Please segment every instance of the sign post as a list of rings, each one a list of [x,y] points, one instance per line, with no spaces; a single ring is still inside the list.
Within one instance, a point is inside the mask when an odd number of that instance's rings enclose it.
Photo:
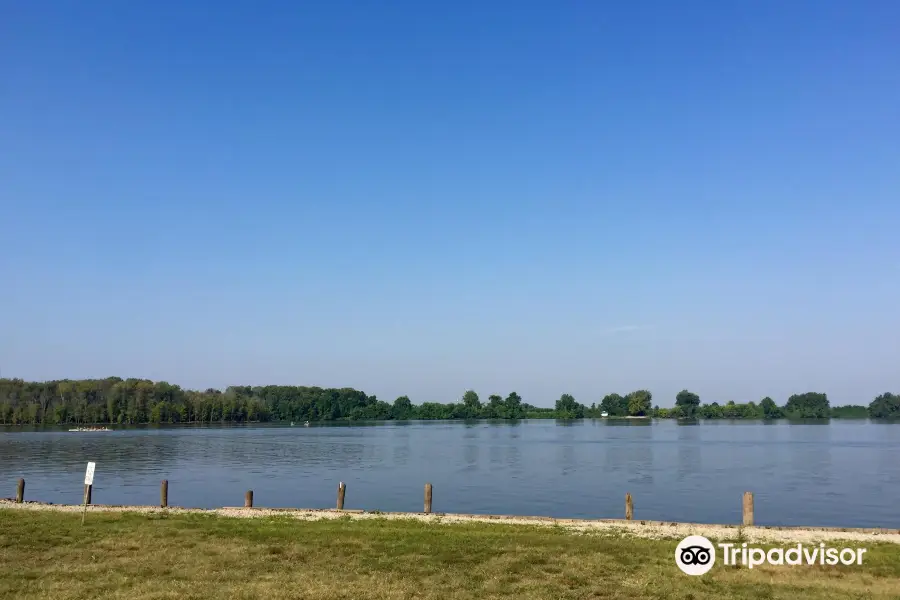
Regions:
[[[83,525],[85,521],[86,511],[91,488],[93,481],[95,469],[95,462],[88,462],[84,482],[85,485],[84,502],[82,524]]]

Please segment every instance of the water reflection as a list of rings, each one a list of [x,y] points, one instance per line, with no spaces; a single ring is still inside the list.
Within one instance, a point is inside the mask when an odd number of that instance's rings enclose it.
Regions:
[[[616,427],[641,427],[650,426],[654,423],[649,419],[640,419],[618,418],[606,418],[608,419],[595,420],[595,422],[605,426]]]
[[[653,479],[654,462],[653,457],[654,449],[652,445],[645,445],[641,444],[636,446],[630,454],[630,464],[628,470],[628,483],[653,484]]]
[[[804,439],[792,442],[793,451],[789,453],[789,458],[793,468],[803,480],[803,485],[808,485],[816,487],[827,487],[831,480],[832,447],[831,440],[832,427],[814,427],[808,429],[805,433]],[[790,425],[795,428],[801,425]]]
[[[677,448],[678,463],[677,476],[677,481],[684,481],[690,479],[695,475],[703,471],[703,466],[700,440],[702,435],[702,428],[693,423],[686,426],[678,425],[677,432],[677,437],[678,441]]]
[[[522,461],[522,456],[521,451],[518,445],[508,445],[505,449],[506,466],[510,475],[514,478],[518,478],[522,476],[524,472]]]
[[[463,452],[463,458],[465,465],[463,470],[467,472],[473,472],[478,470],[478,461],[480,450],[480,444],[478,438],[480,439],[481,429],[476,427],[476,424],[467,424],[462,436],[463,440],[462,448]]]
[[[409,431],[407,427],[402,426],[397,428],[394,436],[393,457],[393,465],[402,467],[407,465],[410,454],[410,438]]]
[[[576,467],[575,449],[573,445],[569,443],[559,446],[558,460],[562,475],[567,475],[575,471]]]

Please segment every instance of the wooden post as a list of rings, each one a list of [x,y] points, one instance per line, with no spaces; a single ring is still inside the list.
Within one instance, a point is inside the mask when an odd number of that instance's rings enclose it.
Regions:
[[[633,502],[632,497],[630,493],[626,493],[625,502],[625,520],[633,520]]]
[[[25,481],[23,477],[18,480],[16,498],[16,503],[24,503],[24,497]]]
[[[426,483],[424,489],[424,512],[429,515],[432,511],[432,501],[433,487],[431,483]]]
[[[754,522],[754,501],[752,492],[744,492],[743,499],[742,521],[744,526],[753,526]]]
[[[165,509],[168,505],[168,480],[162,480],[161,484],[160,493],[160,506]]]
[[[345,483],[341,482],[339,484],[337,498],[337,510],[343,510],[344,506],[346,487]]]
[[[244,505],[245,508],[252,508],[253,506],[253,492],[252,490],[248,490],[245,494],[245,498]]]
[[[84,489],[84,500],[82,519],[82,526],[85,522],[87,506],[91,504],[91,500],[92,484],[85,484]]]

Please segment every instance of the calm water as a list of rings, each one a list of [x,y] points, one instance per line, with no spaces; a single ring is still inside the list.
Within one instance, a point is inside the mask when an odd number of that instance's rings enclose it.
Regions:
[[[714,421],[692,424],[587,420],[569,423],[551,421],[458,423],[429,422],[303,427],[274,426],[137,428],[104,433],[74,433],[46,430],[0,429],[0,496],[13,496],[17,477],[26,477],[26,499],[60,503],[80,503],[86,462],[97,462],[92,501],[103,504],[158,504],[160,479],[169,479],[169,505],[197,507],[241,506],[246,489],[254,489],[255,505],[274,507],[333,507],[339,480],[347,484],[346,508],[391,511],[421,511],[424,482],[434,484],[434,511],[599,518],[623,516],[625,492],[634,496],[635,518],[717,523],[739,523],[742,491],[755,491],[757,524],[900,527],[900,426],[852,420],[813,424]]]

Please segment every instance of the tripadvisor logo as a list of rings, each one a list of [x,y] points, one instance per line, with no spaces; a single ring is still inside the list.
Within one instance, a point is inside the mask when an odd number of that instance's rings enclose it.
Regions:
[[[830,548],[821,543],[807,547],[800,543],[786,548],[771,548],[767,550],[750,546],[746,543],[717,543],[724,566],[741,565],[751,569],[764,564],[777,566],[788,565],[812,565],[835,566],[839,564],[848,565],[861,565],[866,548]],[[716,546],[708,539],[702,536],[693,535],[685,538],[676,546],[675,555],[676,564],[682,572],[694,576],[706,574],[716,563]]]
[[[715,563],[715,547],[708,539],[702,536],[693,535],[685,538],[677,545],[675,552],[676,565],[685,573],[689,575],[701,575],[706,573],[712,568]]]

